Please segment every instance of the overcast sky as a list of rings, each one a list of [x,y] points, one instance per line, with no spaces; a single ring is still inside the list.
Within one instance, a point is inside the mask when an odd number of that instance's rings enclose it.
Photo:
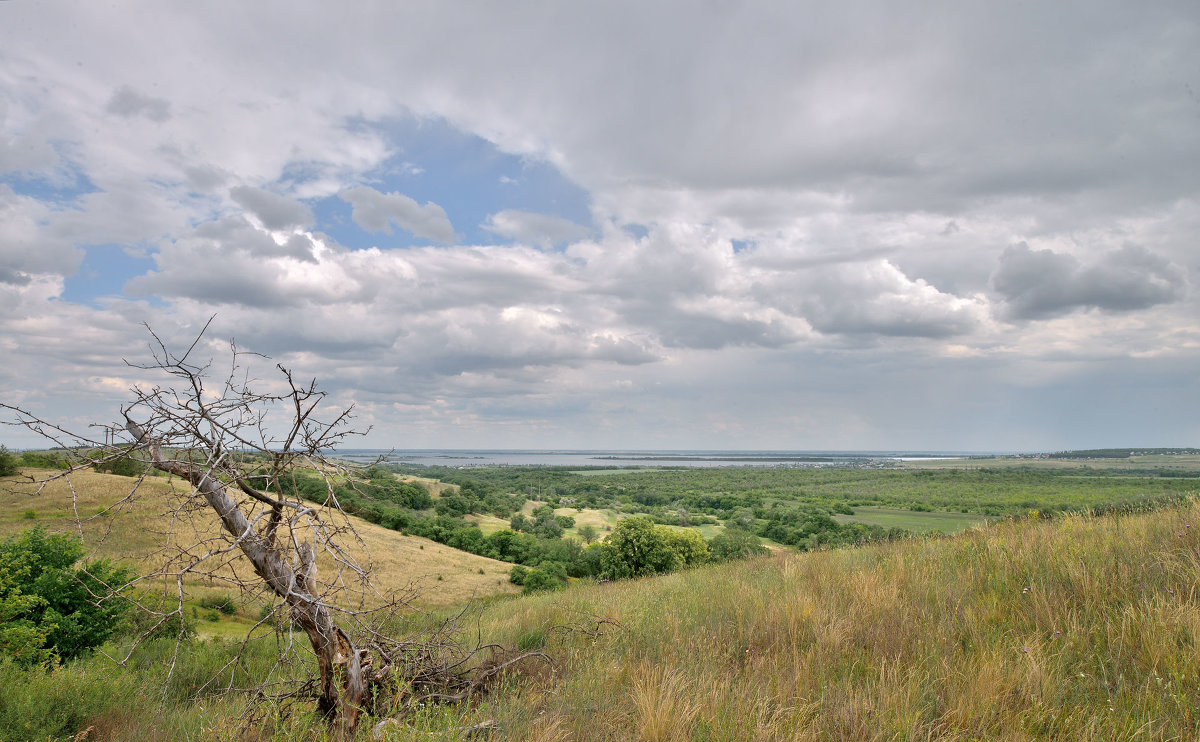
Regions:
[[[145,324],[183,346],[215,314],[205,352],[216,355],[230,339],[319,381],[337,405],[355,404],[370,447],[1040,450],[1100,446],[1200,445],[1200,3],[1180,2],[676,2],[502,2],[345,4],[325,1],[164,3],[6,0],[0,11],[0,399],[70,425],[112,420],[139,375],[121,361],[147,359]],[[0,429],[10,447],[36,445],[13,429]]]

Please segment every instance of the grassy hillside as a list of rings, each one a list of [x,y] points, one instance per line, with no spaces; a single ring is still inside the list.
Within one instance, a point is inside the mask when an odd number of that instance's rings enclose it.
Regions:
[[[542,647],[556,664],[512,676],[477,704],[428,709],[388,736],[392,740],[460,740],[456,726],[494,718],[504,729],[492,739],[557,741],[878,740],[1190,740],[1200,737],[1200,505],[1194,503],[1138,515],[1006,521],[971,529],[958,535],[804,554],[793,552],[654,578],[601,585],[578,584],[563,592],[493,602],[470,624],[471,637],[526,648]],[[157,711],[162,671],[149,659],[127,670],[101,672],[96,659],[37,678],[0,677],[0,708],[43,707],[64,694],[76,699],[77,729],[95,724],[100,739],[235,739],[240,702],[177,680],[167,710]],[[320,723],[295,710],[259,718],[252,739],[317,739]],[[226,649],[212,642],[190,646],[184,678],[195,677]],[[4,527],[21,526],[20,507],[4,506]]]
[[[501,639],[544,642],[563,661],[559,676],[490,701],[474,714],[505,721],[511,739],[610,740],[885,740],[968,739],[1189,740],[1200,734],[1200,507],[1191,505],[1146,515],[1003,523],[950,538],[766,559],[510,602],[495,607],[484,630]],[[577,624],[589,613],[620,623],[603,638],[545,630],[546,625]]]
[[[158,477],[147,478],[141,486],[136,504],[131,510],[105,511],[128,493],[138,480],[127,477],[84,471],[71,475],[74,492],[65,480],[52,483],[39,495],[32,486],[9,478],[0,481],[0,537],[40,524],[53,532],[75,529],[75,511],[84,517],[96,516],[82,526],[86,544],[92,556],[111,557],[145,572],[146,560],[163,546],[169,524],[183,541],[213,532],[213,519],[202,509],[193,520],[167,521],[167,511],[179,496],[167,479]],[[509,564],[473,555],[421,538],[408,536],[350,517],[363,542],[350,550],[361,563],[370,563],[376,574],[376,585],[382,592],[405,591],[414,586],[420,590],[419,604],[427,606],[454,606],[476,597],[518,591],[508,580]],[[224,589],[195,580],[188,585],[197,596]]]

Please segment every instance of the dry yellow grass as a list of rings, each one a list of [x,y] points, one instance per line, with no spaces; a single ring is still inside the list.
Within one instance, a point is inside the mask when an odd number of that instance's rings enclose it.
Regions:
[[[638,668],[632,683],[632,697],[636,712],[635,724],[638,731],[638,739],[644,742],[680,742],[691,738],[693,724],[701,708],[701,694],[689,687],[687,678],[675,672],[651,665]]]
[[[578,528],[585,525],[592,525],[602,533],[616,524],[620,517],[614,510],[609,509],[605,510],[589,509],[578,510],[574,508],[566,507],[554,510],[555,514],[569,516],[575,519],[575,526],[567,532],[577,533]]]
[[[83,470],[46,486],[39,495],[35,487],[11,477],[0,481],[0,537],[39,524],[54,532],[81,532],[91,557],[111,557],[145,573],[157,565],[154,555],[168,545],[193,543],[216,532],[215,520],[206,507],[182,514],[173,511],[187,492],[186,486],[160,477],[148,477],[141,483],[134,503],[100,514],[130,492],[138,480]],[[419,589],[416,604],[430,607],[457,605],[478,597],[519,591],[508,580],[509,564],[460,551],[422,538],[406,536],[353,517],[349,518],[362,543],[351,543],[348,551],[358,562],[372,567],[374,588],[386,594]],[[185,583],[198,594],[211,590],[228,590],[222,583],[194,578]],[[321,577],[332,575],[332,561],[318,560]],[[44,476],[50,473],[28,470],[31,474]],[[76,513],[85,520],[77,526]]]
[[[466,520],[477,525],[485,536],[490,535],[495,532],[509,528],[509,521],[495,516],[483,514],[469,514],[463,517]]]

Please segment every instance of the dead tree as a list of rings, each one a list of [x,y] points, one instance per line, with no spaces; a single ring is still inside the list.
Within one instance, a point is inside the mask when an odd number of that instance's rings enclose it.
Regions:
[[[303,686],[315,690],[317,707],[341,737],[352,737],[363,713],[385,711],[389,702],[462,701],[516,661],[539,653],[513,654],[491,645],[464,648],[445,638],[454,631],[450,621],[433,641],[396,640],[379,631],[378,617],[395,611],[405,601],[373,591],[369,565],[352,556],[350,545],[357,543],[359,553],[367,550],[335,498],[335,482],[353,473],[330,452],[358,433],[350,428],[350,408],[325,415],[321,404],[326,395],[312,382],[302,385],[280,364],[273,385],[250,379],[244,361],[264,358],[230,345],[230,362],[214,387],[211,361],[198,361],[207,326],[183,353],[175,355],[151,329],[153,362],[129,366],[166,377],[164,383],[132,388],[133,401],[121,409],[122,422],[102,427],[102,438],[75,435],[15,406],[0,404],[15,415],[15,421],[76,454],[72,469],[42,482],[119,457],[133,457],[188,484],[172,512],[177,518],[207,509],[220,523],[218,534],[176,547],[166,566],[143,578],[167,578],[176,582],[176,611],[159,613],[164,619],[174,612],[183,618],[184,579],[199,575],[232,581],[244,592],[268,593],[309,639],[319,675]],[[306,502],[289,483],[300,469],[318,473],[326,481],[325,503]],[[237,554],[246,559],[255,576],[229,576]],[[406,699],[382,698],[397,686],[406,688]],[[318,556],[331,568],[328,577],[318,576]]]

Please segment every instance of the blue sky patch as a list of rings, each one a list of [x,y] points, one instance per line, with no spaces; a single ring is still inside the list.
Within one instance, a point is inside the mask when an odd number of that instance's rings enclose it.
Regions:
[[[155,267],[153,259],[146,257],[133,257],[121,246],[108,244],[85,247],[86,253],[78,271],[72,276],[66,278],[61,299],[68,301],[97,306],[96,299],[107,296],[121,296],[126,281],[135,276],[144,274]]]
[[[409,119],[390,122],[380,129],[395,148],[395,154],[364,177],[363,183],[383,193],[399,192],[422,204],[432,202],[444,208],[462,244],[494,244],[504,239],[481,228],[491,214],[511,208],[565,219],[587,226],[592,226],[589,195],[551,164],[501,152],[491,141],[460,131],[440,119]],[[430,243],[398,229],[393,235],[367,233],[352,222],[350,205],[334,196],[311,203],[318,222],[317,229],[330,235],[341,244],[351,248],[404,247]]]

